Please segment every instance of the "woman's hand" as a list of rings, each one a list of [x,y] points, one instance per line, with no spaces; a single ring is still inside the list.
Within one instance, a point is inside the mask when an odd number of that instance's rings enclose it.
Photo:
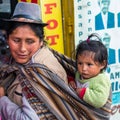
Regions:
[[[0,87],[0,97],[5,96],[5,91],[3,87],[1,85]]]

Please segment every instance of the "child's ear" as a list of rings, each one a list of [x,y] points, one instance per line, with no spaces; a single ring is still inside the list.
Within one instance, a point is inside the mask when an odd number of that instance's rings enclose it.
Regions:
[[[101,69],[105,68],[107,63],[107,61],[105,59],[101,65]]]

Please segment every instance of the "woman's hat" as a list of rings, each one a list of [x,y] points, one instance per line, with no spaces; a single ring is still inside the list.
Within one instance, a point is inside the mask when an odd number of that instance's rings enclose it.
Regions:
[[[41,13],[40,6],[38,4],[25,2],[18,2],[15,8],[13,15],[10,19],[2,19],[2,21],[6,23],[6,22],[9,23],[14,22],[12,23],[17,22],[32,23],[40,25],[43,27],[47,25],[47,23],[43,23],[41,17]]]

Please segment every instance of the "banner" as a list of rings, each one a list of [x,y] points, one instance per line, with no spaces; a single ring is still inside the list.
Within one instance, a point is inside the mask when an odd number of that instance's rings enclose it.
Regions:
[[[26,2],[30,2],[40,4],[41,9],[42,13],[42,20],[47,23],[48,23],[48,26],[45,27],[45,36],[49,46],[54,49],[64,54],[64,49],[63,36],[63,32],[62,27],[63,29],[62,21],[62,17],[61,4],[61,0],[19,0],[19,2],[21,1]]]
[[[18,0],[18,2],[28,2],[35,3],[39,4],[40,2],[40,0]]]
[[[111,81],[112,91],[112,109],[111,120],[118,120],[118,119],[120,116],[120,43],[119,45],[120,38],[120,0],[74,0],[74,10],[75,32],[75,46],[81,41],[86,40],[89,34],[93,33],[97,33],[101,36],[101,40],[105,45],[107,47],[108,51],[109,61],[108,59],[109,64],[107,69],[106,71],[109,75]]]

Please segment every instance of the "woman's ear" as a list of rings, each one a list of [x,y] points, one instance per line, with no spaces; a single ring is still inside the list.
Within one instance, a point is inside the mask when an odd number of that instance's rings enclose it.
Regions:
[[[43,45],[43,41],[40,41],[40,49]]]
[[[6,41],[7,45],[9,45],[9,41],[7,37]]]

